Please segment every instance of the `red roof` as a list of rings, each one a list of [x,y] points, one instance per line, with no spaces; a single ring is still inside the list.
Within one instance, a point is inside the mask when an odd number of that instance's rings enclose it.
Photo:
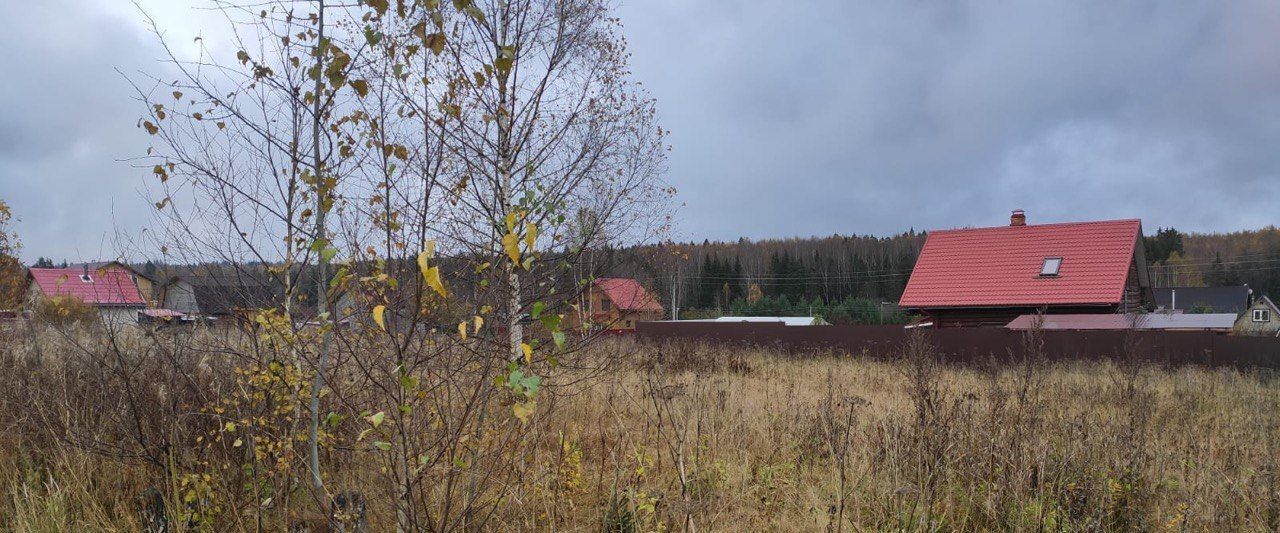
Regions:
[[[145,306],[146,304],[129,272],[121,269],[89,270],[89,282],[82,279],[83,269],[73,268],[30,268],[30,277],[46,296],[72,296],[94,306]]]
[[[1048,305],[1106,305],[1122,303],[1127,279],[1141,230],[1140,220],[1123,220],[930,231],[900,302],[900,306],[910,308],[1033,306]],[[1040,276],[1045,258],[1062,258],[1058,276]]]
[[[662,306],[636,279],[626,278],[598,278],[594,280],[595,286],[601,289],[617,308],[624,311],[637,311],[641,310],[664,311]]]

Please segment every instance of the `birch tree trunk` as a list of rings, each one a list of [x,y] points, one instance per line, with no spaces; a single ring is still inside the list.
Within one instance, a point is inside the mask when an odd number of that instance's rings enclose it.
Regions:
[[[323,77],[326,42],[324,16],[325,0],[317,0],[318,6],[317,29],[316,77],[314,91],[312,126],[313,158],[313,176],[316,181],[316,197],[315,242],[322,243],[318,252],[318,274],[315,288],[316,292],[317,319],[322,330],[322,337],[317,356],[317,363],[310,396],[310,418],[308,432],[308,461],[313,491],[326,511],[329,506],[319,461],[318,437],[320,394],[325,385],[325,374],[328,365],[331,340],[327,317],[328,307],[328,276],[329,256],[322,249],[329,246],[326,240],[326,200],[328,195],[323,174],[324,168],[320,146],[321,136]]]

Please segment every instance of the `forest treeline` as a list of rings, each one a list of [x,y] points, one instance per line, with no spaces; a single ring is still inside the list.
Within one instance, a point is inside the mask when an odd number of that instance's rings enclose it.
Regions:
[[[677,242],[621,248],[607,248],[585,254],[582,274],[637,278],[670,309],[678,301],[682,319],[726,315],[821,316],[833,322],[878,323],[904,320],[895,307],[927,235],[913,230],[887,237],[859,235],[757,240],[741,239],[731,242]],[[1173,228],[1160,228],[1144,238],[1144,248],[1154,286],[1217,286],[1247,284],[1257,293],[1280,299],[1280,228],[1272,226],[1265,229],[1213,234],[1185,233]],[[158,270],[153,262],[136,265],[147,274]],[[42,257],[38,264],[52,266],[53,261]]]
[[[639,279],[669,307],[677,301],[683,318],[723,313],[785,316],[816,314],[839,321],[870,322],[894,319],[894,306],[905,286],[928,233],[913,230],[886,237],[859,235],[757,240],[741,239],[734,242],[678,242],[598,251],[591,260],[600,263],[594,270]],[[1258,293],[1280,298],[1280,228],[1270,226],[1263,229],[1224,233],[1186,233],[1173,228],[1158,228],[1143,239],[1154,286],[1217,286],[1247,284]]]

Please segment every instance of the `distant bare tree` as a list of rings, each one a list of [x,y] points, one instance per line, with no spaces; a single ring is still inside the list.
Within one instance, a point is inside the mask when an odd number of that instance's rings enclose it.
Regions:
[[[463,11],[472,14],[457,25],[436,19],[424,19],[429,35],[424,44],[438,54],[439,79],[446,86],[435,105],[446,128],[445,148],[454,169],[451,197],[457,215],[450,218],[450,240],[473,255],[511,258],[505,263],[506,313],[511,358],[519,358],[523,326],[519,317],[548,285],[529,287],[526,278],[543,250],[579,251],[590,244],[610,241],[650,229],[667,193],[659,178],[664,169],[663,131],[656,125],[654,104],[635,88],[628,78],[625,47],[616,20],[609,17],[609,3],[596,0],[518,0],[477,2]]]
[[[321,323],[320,339],[313,352],[289,342],[288,354],[299,372],[306,368],[313,376],[308,402],[307,439],[308,468],[314,496],[326,507],[329,500],[320,471],[318,441],[319,403],[330,364],[329,297],[328,265],[337,252],[329,240],[326,218],[337,202],[343,161],[334,138],[345,98],[351,95],[347,76],[360,51],[350,51],[334,37],[325,0],[267,2],[241,6],[216,1],[214,5],[230,22],[236,51],[234,59],[215,56],[203,47],[197,58],[186,58],[176,53],[160,29],[151,24],[168,54],[168,63],[181,77],[172,83],[152,76],[148,85],[134,83],[149,112],[138,125],[156,138],[158,146],[147,151],[164,197],[155,206],[163,213],[162,249],[188,258],[217,259],[237,266],[241,272],[283,286],[276,303],[296,339],[298,319],[313,316]],[[310,298],[297,277],[312,264],[316,266]],[[239,267],[249,261],[267,266],[261,270]],[[299,303],[307,302],[313,313],[300,312]],[[300,403],[294,416],[303,416]],[[350,11],[338,9],[348,19]]]

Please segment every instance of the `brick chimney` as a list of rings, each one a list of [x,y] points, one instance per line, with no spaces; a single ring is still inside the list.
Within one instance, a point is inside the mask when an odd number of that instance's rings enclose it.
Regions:
[[[1012,211],[1010,222],[1010,226],[1026,226],[1026,216],[1024,210],[1020,209],[1016,209]]]

